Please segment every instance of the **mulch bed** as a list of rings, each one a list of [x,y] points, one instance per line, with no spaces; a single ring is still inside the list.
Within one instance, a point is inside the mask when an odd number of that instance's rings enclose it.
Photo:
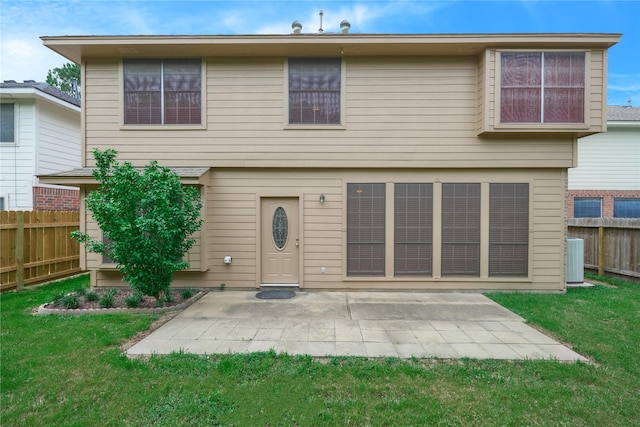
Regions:
[[[192,298],[199,293],[199,290],[193,290],[190,298],[183,298],[183,289],[171,289],[171,302],[164,301],[159,305],[155,298],[148,296],[144,296],[140,303],[134,308],[139,309],[144,309],[169,308],[181,305]],[[110,290],[105,288],[95,288],[88,290],[98,294],[98,299],[95,301],[88,301],[85,296],[78,295],[78,299],[80,304],[78,308],[70,308],[57,306],[52,302],[44,305],[44,309],[61,309],[70,311],[79,310],[106,309],[100,303],[100,299]],[[124,300],[134,293],[130,288],[113,288],[117,292],[114,299],[114,303],[111,309],[129,309]]]

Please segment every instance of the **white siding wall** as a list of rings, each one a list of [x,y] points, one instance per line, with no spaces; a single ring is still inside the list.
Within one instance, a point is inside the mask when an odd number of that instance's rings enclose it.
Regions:
[[[607,132],[586,137],[578,140],[578,168],[569,169],[569,190],[640,190],[640,124],[636,127],[620,127],[610,123]]]
[[[39,142],[37,152],[37,163],[36,174],[48,174],[80,167],[80,116],[77,112],[61,108],[47,102],[38,102],[38,112],[39,116],[38,127]]]
[[[33,206],[32,186],[34,182],[35,166],[35,156],[36,138],[35,127],[37,116],[35,101],[30,99],[16,100],[16,132],[17,140],[16,144],[0,144],[0,197],[4,197],[6,210],[30,210]]]

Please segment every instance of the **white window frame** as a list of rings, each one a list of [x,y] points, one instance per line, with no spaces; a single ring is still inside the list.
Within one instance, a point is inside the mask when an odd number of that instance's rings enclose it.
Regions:
[[[1,104],[2,106],[9,105],[13,106],[13,141],[0,141],[0,145],[7,146],[18,145],[19,136],[18,127],[18,120],[19,110],[15,102],[2,102]]]

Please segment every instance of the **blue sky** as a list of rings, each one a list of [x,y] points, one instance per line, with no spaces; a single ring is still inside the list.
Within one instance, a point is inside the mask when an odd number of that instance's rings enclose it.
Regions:
[[[534,0],[508,1],[346,0],[253,1],[205,0],[196,1],[128,0],[124,1],[102,0],[0,0],[0,79],[44,81],[48,70],[62,65],[66,60],[42,46],[39,36],[80,35],[191,34],[287,34],[291,32],[291,22],[298,19],[303,25],[303,32],[316,32],[319,27],[318,11],[324,10],[323,27],[326,32],[339,32],[339,23],[344,19],[350,20],[352,33],[425,33],[431,34],[478,33],[594,32],[624,34],[621,42],[610,50],[609,62],[608,103],[612,105],[625,105],[630,98],[635,106],[640,106],[640,1],[554,1]]]

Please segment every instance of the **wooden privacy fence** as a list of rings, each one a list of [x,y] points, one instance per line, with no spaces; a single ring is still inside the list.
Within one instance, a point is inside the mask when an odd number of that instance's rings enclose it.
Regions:
[[[70,238],[71,231],[79,229],[79,211],[0,211],[0,290],[21,289],[25,286],[65,276],[79,272],[79,243]]]
[[[584,263],[586,268],[598,269],[598,275],[603,276],[605,272],[640,278],[640,219],[610,218],[571,218],[568,222],[568,236],[583,239],[584,243]]]

